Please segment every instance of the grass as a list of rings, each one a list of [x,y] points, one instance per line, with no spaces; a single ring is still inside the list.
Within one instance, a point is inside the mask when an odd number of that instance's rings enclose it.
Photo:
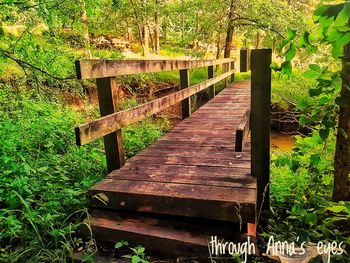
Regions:
[[[82,246],[94,248],[93,241],[84,241],[79,237],[78,232],[83,220],[87,215],[87,190],[107,173],[104,154],[101,139],[84,147],[76,147],[74,140],[74,126],[84,121],[84,114],[74,111],[63,104],[59,99],[43,97],[40,93],[19,88],[16,92],[12,87],[0,84],[0,105],[2,109],[0,113],[0,248],[0,262],[66,262],[66,255]],[[165,117],[156,120],[149,118],[133,126],[128,127],[123,130],[126,155],[130,157],[162,135],[167,126],[167,121]],[[124,102],[124,107],[132,106],[134,102]]]

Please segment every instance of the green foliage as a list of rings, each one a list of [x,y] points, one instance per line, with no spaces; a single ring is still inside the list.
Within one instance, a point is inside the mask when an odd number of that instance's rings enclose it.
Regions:
[[[78,236],[78,231],[87,215],[87,205],[88,201],[87,190],[106,174],[105,161],[101,140],[83,147],[75,147],[73,126],[82,121],[80,115],[62,104],[57,98],[42,98],[38,93],[21,89],[14,91],[10,86],[0,85],[0,92],[0,152],[0,248],[5,253],[0,253],[0,262],[64,262],[67,255],[75,249],[85,246],[89,249],[94,249],[92,241],[85,242]],[[164,117],[157,121],[150,119],[124,129],[124,139],[127,156],[131,156],[148,145],[161,135],[168,124]]]
[[[119,240],[121,241],[116,242],[115,247],[116,250],[120,250],[126,247],[128,247],[129,250],[131,250],[132,254],[126,254],[121,257],[123,257],[131,260],[132,263],[147,263],[149,262],[146,257],[145,250],[145,249],[143,246],[139,245],[135,247],[131,247],[129,246],[129,242],[124,240]]]
[[[272,157],[271,174],[271,195],[272,205],[271,214],[269,217],[269,224],[263,236],[268,237],[271,235],[280,240],[286,240],[295,241],[299,236],[299,242],[308,241],[316,242],[321,241],[332,241],[343,242],[348,245],[350,244],[349,235],[350,230],[346,226],[350,220],[350,216],[349,212],[350,202],[333,203],[329,201],[332,193],[333,183],[333,159],[335,143],[335,137],[332,133],[326,143],[317,132],[314,132],[311,137],[304,137],[297,136],[296,145],[292,152],[283,153],[275,152]],[[344,253],[343,258],[341,262],[346,262],[346,256]]]
[[[294,70],[291,76],[286,76],[278,72],[273,72],[272,77],[272,104],[277,105],[280,109],[287,110],[300,109],[296,106],[302,103],[300,102],[304,102],[308,105],[314,102],[310,99],[308,91],[316,85],[316,81],[304,77],[302,73],[298,70]]]
[[[0,261],[11,262],[38,262],[57,261],[64,262],[66,253],[70,253],[73,249],[84,245],[82,239],[77,236],[77,232],[87,212],[85,208],[87,204],[87,198],[86,193],[89,187],[99,180],[104,172],[103,157],[100,146],[95,144],[88,147],[80,148],[74,146],[74,134],[72,128],[76,123],[78,117],[73,111],[54,101],[48,102],[42,99],[36,93],[14,92],[8,87],[2,85],[0,91],[0,103],[2,110],[0,117],[0,147],[1,151],[0,164],[1,169],[0,184],[0,246],[9,250]]]
[[[126,126],[128,127],[123,128],[123,136],[124,147],[126,152],[126,156],[130,157],[134,155],[141,150],[145,148],[153,142],[162,135],[163,135],[165,130],[169,129],[169,125],[168,121],[165,117],[160,115],[156,122],[151,118],[146,119],[142,121],[131,126]]]

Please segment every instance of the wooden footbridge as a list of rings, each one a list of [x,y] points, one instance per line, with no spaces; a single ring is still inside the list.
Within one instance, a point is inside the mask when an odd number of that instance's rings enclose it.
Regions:
[[[231,59],[215,60],[148,60],[139,61],[85,60],[76,61],[77,71],[79,79],[96,79],[98,91],[101,118],[82,125],[76,128],[77,145],[83,145],[103,136],[109,173],[107,177],[90,189],[92,217],[90,222],[94,237],[99,241],[114,243],[122,239],[133,243],[144,245],[147,249],[179,256],[192,256],[209,259],[208,240],[214,235],[232,242],[244,239],[246,234],[255,234],[254,228],[261,209],[268,207],[269,155],[269,122],[271,75],[270,67],[271,59],[271,50],[267,49],[251,50],[250,62],[252,73],[251,81],[240,81],[229,84],[229,79],[234,80],[234,63]],[[174,93],[136,107],[118,112],[118,87],[115,76],[143,73],[165,71],[180,70],[180,90]],[[125,162],[121,128],[172,106],[181,102],[183,121],[178,124],[169,132],[154,143]],[[191,86],[189,80],[189,69],[208,67],[208,80]],[[210,100],[195,112],[191,113],[191,96],[206,89]],[[215,84],[222,81],[226,89],[215,95]],[[214,77],[214,69],[215,65],[222,65],[222,74]]]

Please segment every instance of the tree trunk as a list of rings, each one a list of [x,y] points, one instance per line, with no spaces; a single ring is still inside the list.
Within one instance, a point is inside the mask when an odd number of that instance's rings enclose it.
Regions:
[[[231,53],[232,44],[233,32],[234,28],[232,23],[233,23],[234,10],[235,6],[235,0],[231,0],[229,13],[228,14],[228,18],[227,31],[225,45],[224,54],[224,58],[229,58]]]
[[[258,30],[256,34],[256,39],[255,48],[258,49],[260,45],[260,34]]]
[[[344,49],[343,65],[342,74],[342,86],[340,95],[341,97],[341,101],[345,102],[345,105],[340,106],[339,114],[335,156],[334,165],[335,168],[334,173],[334,178],[333,201],[350,201],[350,89],[349,91],[350,83],[350,44],[347,44]]]
[[[142,42],[143,56],[147,57],[149,54],[149,32],[148,27],[147,25],[143,25],[142,30],[142,40],[141,40]]]
[[[159,54],[160,47],[159,32],[159,15],[157,9],[154,15],[154,24],[153,41],[153,50],[155,54]],[[159,6],[159,0],[156,0],[156,7],[158,10]]]
[[[89,58],[93,57],[92,56],[90,46],[91,46],[90,44],[89,27],[89,23],[86,9],[86,5],[85,0],[83,0],[82,3],[82,8],[81,21],[84,25],[84,31],[83,35],[85,42],[85,56]]]

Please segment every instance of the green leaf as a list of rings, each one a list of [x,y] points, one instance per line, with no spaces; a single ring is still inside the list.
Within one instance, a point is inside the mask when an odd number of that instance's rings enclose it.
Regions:
[[[124,246],[127,246],[129,244],[128,241],[122,240],[120,241],[119,241],[115,244],[115,248],[118,249]]]
[[[286,61],[282,63],[281,67],[282,69],[282,73],[287,75],[291,75],[292,71],[292,65],[290,61]]]
[[[311,78],[309,79],[314,78],[315,78],[319,76],[321,74],[312,70],[309,70],[305,72],[304,71],[303,76],[306,78]]]
[[[310,43],[309,37],[310,33],[309,32],[305,32],[300,38],[299,41],[299,45],[303,47],[305,47],[311,44]]]
[[[335,23],[334,21],[335,26],[342,26],[346,24],[348,24],[350,15],[350,5],[349,3],[345,3],[342,10],[339,13],[336,18]]]
[[[314,16],[320,16],[324,14],[329,8],[330,7],[326,5],[322,5],[318,7],[318,9],[317,7],[313,13]]]
[[[335,213],[346,212],[346,207],[344,206],[331,206],[333,207],[328,207],[327,210],[328,210]]]
[[[293,40],[296,36],[296,31],[291,29],[292,28],[288,28],[287,31],[286,35],[287,33],[287,38],[286,38],[288,41]]]
[[[281,71],[281,67],[275,62],[273,62],[270,66],[271,69],[275,71]]]
[[[302,110],[307,108],[309,106],[306,100],[304,99],[298,99],[296,104],[297,108]]]
[[[320,88],[313,88],[315,89],[310,89],[309,92],[310,97],[318,96],[322,93],[322,89]]]
[[[328,31],[327,32],[327,39],[329,42],[333,42],[342,37],[344,34],[343,32],[339,32],[338,30],[333,27],[329,27]]]
[[[325,141],[328,137],[329,135],[329,129],[320,129],[319,132],[319,136],[320,134],[321,139]]]
[[[347,33],[342,36],[342,37],[335,41],[335,42],[334,46],[333,44],[332,55],[334,58],[338,58],[343,54],[343,50],[344,46],[350,42],[350,32]]]
[[[311,226],[316,226],[317,224],[317,217],[316,213],[309,213],[307,214],[306,215],[304,221],[307,224]]]
[[[322,72],[322,70],[320,66],[316,64],[310,64],[309,67],[310,70],[320,73]]]
[[[296,54],[296,50],[297,50],[295,45],[293,44],[292,44],[286,53],[285,58],[286,61],[290,61],[294,58]]]
[[[329,98],[326,96],[322,96],[319,100],[319,105],[324,105],[328,103],[329,102]]]
[[[132,257],[132,263],[139,263],[141,260],[139,256],[135,255],[133,256]]]
[[[308,119],[306,117],[302,116],[299,118],[299,125],[302,126],[303,126],[308,123]]]

